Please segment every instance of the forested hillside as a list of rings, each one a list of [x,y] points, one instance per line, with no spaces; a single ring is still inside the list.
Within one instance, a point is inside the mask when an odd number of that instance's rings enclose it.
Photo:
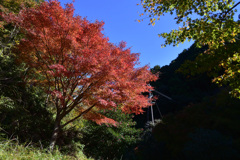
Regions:
[[[155,94],[158,98],[155,105],[153,105],[154,117],[155,122],[154,127],[150,127],[153,135],[150,134],[145,142],[139,145],[138,151],[139,157],[145,157],[142,159],[217,159],[238,159],[240,151],[239,134],[240,132],[238,124],[240,123],[239,115],[240,111],[240,100],[229,95],[229,90],[228,86],[224,86],[220,87],[213,83],[212,82],[213,77],[206,72],[193,76],[190,74],[183,74],[181,66],[187,62],[195,60],[196,57],[207,48],[198,48],[193,44],[189,49],[185,50],[174,60],[168,65],[163,67],[157,66],[151,69],[154,72],[160,72],[159,79],[151,84],[158,91],[172,98],[172,101],[158,94]],[[151,125],[152,118],[150,108],[142,115],[138,116],[135,118],[141,128],[148,120]]]
[[[202,98],[213,93],[218,87],[210,81],[212,80],[212,76],[208,76],[206,72],[205,73],[192,76],[188,71],[187,74],[183,74],[180,67],[187,61],[193,61],[198,55],[206,50],[206,48],[197,48],[194,43],[189,49],[186,49],[178,55],[179,56],[168,65],[156,70],[155,67],[151,70],[154,72],[159,72],[159,79],[155,82],[150,84],[154,86],[155,90],[159,91],[172,98],[174,100],[170,101],[163,97],[159,95],[159,98],[157,102],[159,102],[159,106],[162,107],[163,113],[164,114],[168,112],[167,110],[173,112],[179,109],[184,106],[186,106],[192,103],[201,102]],[[167,102],[167,106],[166,106],[160,102]],[[174,107],[175,104],[179,107]]]
[[[158,65],[152,68],[151,71],[159,74],[159,79],[156,81],[151,83],[155,90],[167,96],[172,99],[169,99],[153,91],[153,95],[157,97],[156,103],[153,107],[155,119],[160,119],[162,115],[166,115],[170,113],[174,113],[180,110],[189,105],[200,102],[206,97],[216,94],[220,89],[216,84],[212,83],[212,76],[207,74],[207,72],[199,74],[193,76],[188,71],[186,75],[182,70],[181,66],[187,62],[195,60],[197,56],[203,52],[208,48],[205,47],[199,48],[194,44],[188,49],[186,49],[181,52],[176,59],[175,59],[168,65],[161,67]],[[145,124],[147,120],[151,120],[150,109],[151,108],[147,108],[145,114],[140,118],[141,120],[145,119],[145,121],[141,123],[141,126]]]

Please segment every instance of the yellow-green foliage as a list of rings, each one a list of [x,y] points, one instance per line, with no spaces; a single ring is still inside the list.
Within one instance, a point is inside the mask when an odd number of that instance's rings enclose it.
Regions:
[[[203,53],[194,61],[186,63],[184,68],[193,72],[206,72],[215,71],[214,82],[221,84],[228,84],[231,88],[231,94],[240,99],[240,87],[239,83],[240,69],[240,46],[239,48],[240,23],[239,18],[237,21],[237,16],[240,3],[239,1],[229,0],[161,0],[141,0],[144,11],[150,20],[150,24],[154,25],[155,21],[165,14],[169,13],[174,16],[174,19],[179,26],[178,30],[177,28],[168,33],[162,33],[158,36],[165,38],[165,43],[161,45],[164,47],[171,44],[174,46],[187,41],[193,40],[198,47],[204,46],[208,46],[208,50]],[[220,70],[222,72],[216,72]]]
[[[6,8],[13,12],[17,13],[21,9],[21,5],[24,5],[28,7],[32,7],[36,5],[38,1],[39,2],[40,2],[43,0],[2,0],[0,1],[0,5],[1,5]]]
[[[26,146],[18,144],[18,142],[13,140],[10,141],[4,141],[0,142],[0,159],[3,160],[46,160],[93,160],[91,159],[86,158],[86,156],[81,152],[83,151],[79,151],[77,155],[75,156],[64,155],[58,151],[52,152],[54,153],[49,153],[48,151],[34,148],[30,145],[26,145]]]

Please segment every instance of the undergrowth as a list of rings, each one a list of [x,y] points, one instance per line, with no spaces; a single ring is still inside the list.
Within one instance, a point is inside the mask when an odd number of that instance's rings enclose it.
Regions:
[[[65,155],[61,153],[57,150],[52,153],[48,152],[47,149],[41,149],[33,147],[33,145],[29,144],[24,144],[26,145],[20,144],[19,144],[17,140],[7,140],[5,141],[0,141],[0,159],[9,160],[28,160],[32,159],[51,160],[92,160],[94,159],[89,159],[84,155],[82,151],[79,151],[76,156]]]

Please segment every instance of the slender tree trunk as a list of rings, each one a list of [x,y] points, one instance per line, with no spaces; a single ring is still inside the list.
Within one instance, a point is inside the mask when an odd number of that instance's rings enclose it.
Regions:
[[[49,148],[50,150],[50,152],[52,152],[54,148],[56,143],[61,129],[61,125],[60,124],[61,120],[58,114],[55,121],[54,129],[51,139]]]

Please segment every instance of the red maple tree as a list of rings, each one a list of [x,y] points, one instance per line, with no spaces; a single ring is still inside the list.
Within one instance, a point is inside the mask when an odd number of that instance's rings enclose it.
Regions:
[[[40,5],[34,8],[23,8],[18,15],[10,14],[4,16],[5,20],[18,26],[25,35],[17,47],[19,51],[22,60],[41,75],[41,78],[35,80],[38,84],[44,88],[51,98],[50,100],[55,105],[56,115],[55,126],[50,145],[52,151],[61,129],[67,125],[80,117],[94,121],[99,124],[108,123],[116,125],[115,121],[104,116],[99,113],[100,110],[111,110],[115,108],[120,108],[126,113],[133,113],[138,114],[143,112],[143,108],[149,106],[149,99],[141,94],[148,91],[152,88],[146,84],[158,78],[150,72],[148,66],[137,68],[133,68],[138,62],[139,53],[131,53],[130,49],[126,47],[126,43],[122,42],[118,45],[112,44],[102,33],[104,23],[97,21],[93,23],[79,16],[74,16],[74,11],[73,4],[66,4],[64,9],[57,0],[51,0],[48,2],[44,2]],[[62,124],[62,119],[73,110],[76,116]]]

